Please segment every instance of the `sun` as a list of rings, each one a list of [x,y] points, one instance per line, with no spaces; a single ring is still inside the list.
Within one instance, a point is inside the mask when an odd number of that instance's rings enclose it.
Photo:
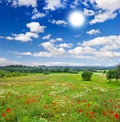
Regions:
[[[72,26],[76,27],[80,27],[84,24],[85,20],[85,18],[83,14],[79,11],[73,11],[75,12],[71,12],[69,16],[69,22],[70,22]]]

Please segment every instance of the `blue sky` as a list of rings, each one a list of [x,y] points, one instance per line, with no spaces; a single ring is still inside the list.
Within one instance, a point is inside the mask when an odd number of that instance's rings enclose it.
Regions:
[[[9,65],[19,64],[36,66],[41,65],[54,66],[58,65],[59,66],[105,66],[110,66],[117,65],[120,61],[120,0],[112,0],[108,1],[102,0],[26,0],[0,0],[0,66]],[[71,12],[79,11],[84,17],[85,20],[82,26],[74,27],[70,22],[70,18]]]

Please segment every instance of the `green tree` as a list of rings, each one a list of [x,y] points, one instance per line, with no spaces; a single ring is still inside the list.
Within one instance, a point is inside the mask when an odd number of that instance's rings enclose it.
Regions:
[[[115,70],[114,69],[110,69],[109,71],[108,69],[107,76],[107,81],[108,79],[110,83],[112,80],[115,76]]]
[[[83,80],[88,81],[90,81],[93,73],[91,71],[85,70],[87,71],[83,71],[82,76]]]
[[[116,69],[115,71],[115,75],[114,76],[117,82],[118,82],[118,81],[120,78],[120,64],[119,64]]]
[[[4,78],[5,76],[5,71],[2,71],[1,69],[0,74],[0,78]]]
[[[116,81],[117,83],[120,78],[120,66],[119,64],[116,68],[108,70],[107,75],[107,81],[108,79],[111,83],[112,79],[116,79]]]
[[[104,77],[106,74],[106,70],[104,70],[103,73]]]

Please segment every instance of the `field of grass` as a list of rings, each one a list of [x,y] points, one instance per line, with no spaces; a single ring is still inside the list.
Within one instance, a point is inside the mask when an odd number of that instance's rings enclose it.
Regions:
[[[83,81],[80,74],[69,74],[62,73],[58,74],[51,74],[47,75],[39,74],[9,78],[0,79],[0,122],[120,122],[120,82],[116,83],[114,80],[112,83],[108,83],[108,82],[102,73],[94,73],[93,78],[92,76],[92,81]]]

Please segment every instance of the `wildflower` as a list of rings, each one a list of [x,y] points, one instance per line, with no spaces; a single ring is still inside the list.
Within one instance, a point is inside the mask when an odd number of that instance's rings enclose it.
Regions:
[[[56,102],[52,102],[52,104],[54,107],[57,103]]]
[[[47,105],[45,105],[44,108],[49,108],[49,106]]]
[[[78,110],[78,114],[79,113],[83,112],[82,108],[81,110]]]
[[[104,115],[102,116],[106,116],[106,112],[101,113]]]
[[[83,102],[86,102],[86,100],[83,100]]]
[[[26,104],[30,104],[30,101],[26,101]]]
[[[112,111],[108,112],[111,114],[114,114],[114,112]]]
[[[88,107],[90,107],[92,105],[88,103],[87,106]]]
[[[7,115],[3,112],[1,116],[4,117]]]
[[[110,102],[112,102],[112,99],[110,99]]]
[[[8,113],[12,110],[9,108],[7,108],[6,111]]]
[[[38,101],[34,99],[32,100],[30,101],[32,102],[36,102]]]
[[[91,112],[92,115],[94,115],[94,112]]]
[[[95,118],[93,117],[95,116],[90,116],[91,119]]]
[[[87,116],[90,114],[86,113],[86,117]]]
[[[118,113],[116,115],[115,113],[115,118],[118,119],[120,118],[118,117],[120,117]]]
[[[80,100],[77,100],[77,103],[80,103]]]

